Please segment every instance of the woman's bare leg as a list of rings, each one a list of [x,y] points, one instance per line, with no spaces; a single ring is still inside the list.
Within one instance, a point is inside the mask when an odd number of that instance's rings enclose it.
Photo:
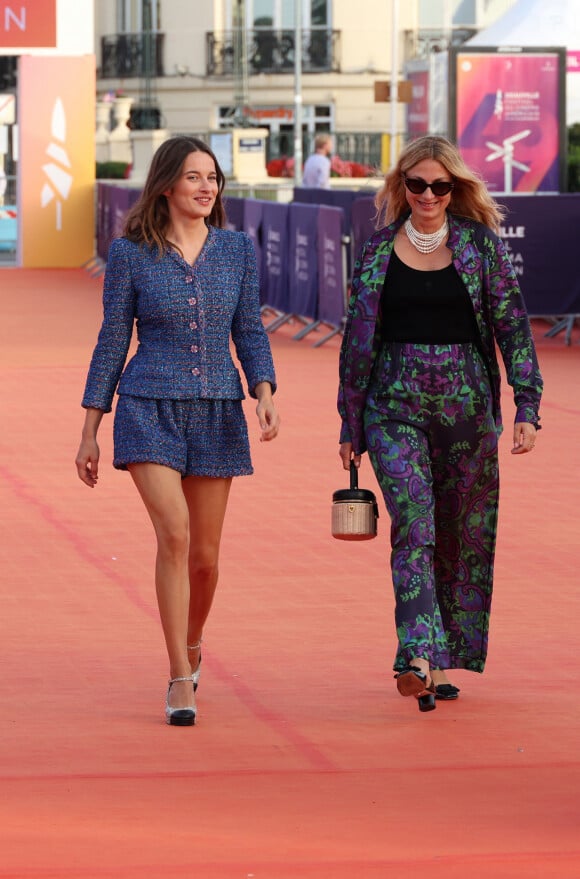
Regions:
[[[183,480],[183,490],[189,512],[189,522],[190,532],[188,569],[189,573],[189,610],[187,636],[187,645],[200,644],[204,625],[212,605],[218,578],[220,542],[232,479],[190,476]],[[196,670],[199,658],[199,648],[188,651],[191,672]]]
[[[169,661],[170,678],[192,676],[187,654],[187,626],[189,603],[188,557],[189,553],[189,515],[180,474],[168,467],[151,463],[129,464],[129,470],[149,514],[156,534],[157,548],[155,579],[158,605]],[[170,705],[174,708],[191,707],[193,703],[192,683],[180,682],[171,686]]]

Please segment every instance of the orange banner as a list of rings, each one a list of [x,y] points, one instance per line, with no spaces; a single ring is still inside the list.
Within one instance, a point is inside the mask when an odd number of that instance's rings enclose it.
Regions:
[[[6,0],[0,4],[0,48],[9,47],[41,47],[46,48],[57,47],[57,0],[11,0]]]
[[[20,263],[26,267],[78,267],[94,255],[95,116],[95,56],[69,57],[22,56],[19,63],[19,132],[20,138],[19,173]]]

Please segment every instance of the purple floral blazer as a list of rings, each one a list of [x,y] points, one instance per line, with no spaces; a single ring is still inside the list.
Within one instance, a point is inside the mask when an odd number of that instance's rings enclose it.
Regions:
[[[516,410],[515,422],[527,422],[539,427],[539,406],[543,386],[528,318],[518,281],[503,242],[493,231],[477,222],[449,214],[449,233],[447,245],[451,250],[453,263],[470,296],[481,340],[481,348],[489,369],[497,431],[502,429],[500,402],[500,373],[496,350],[496,342],[501,353],[508,382],[513,387]],[[340,442],[352,442],[355,455],[366,451],[363,418],[367,394],[374,364],[381,344],[380,299],[396,233],[404,221],[405,217],[375,232],[366,242],[354,267],[346,324],[340,354],[338,408],[342,421]]]

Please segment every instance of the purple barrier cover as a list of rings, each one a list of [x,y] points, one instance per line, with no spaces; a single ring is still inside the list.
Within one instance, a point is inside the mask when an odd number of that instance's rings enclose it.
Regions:
[[[336,190],[319,188],[297,187],[294,189],[293,200],[296,203],[303,203],[339,207],[343,209],[342,226],[342,232],[346,235],[350,235],[350,210],[352,203],[357,197],[357,192],[349,190]]]
[[[313,204],[328,203],[325,197],[328,197],[329,190],[305,187],[295,187],[293,191],[293,202]]]
[[[263,288],[263,303],[272,307],[284,313],[290,313],[288,290],[288,223],[289,205],[270,202],[263,202],[262,206]]]
[[[102,186],[103,198],[104,198],[103,207],[102,242],[102,253],[100,253],[102,259],[106,261],[110,244],[114,236],[114,213],[112,205],[114,194],[114,188],[111,184]]]
[[[333,206],[342,208],[344,212],[342,230],[344,235],[351,235],[351,213],[353,204],[360,199],[373,198],[372,190],[351,190],[296,187],[293,192],[293,202]]]
[[[365,242],[375,230],[374,217],[376,210],[374,204],[374,197],[368,196],[354,201],[351,207],[352,247],[352,251],[355,261],[358,257],[361,249]]]
[[[102,182],[98,182],[97,187],[97,254],[101,259],[106,260],[108,251],[109,241],[108,218],[109,211],[108,208],[108,195],[110,187]]]
[[[289,209],[289,246],[288,251],[289,273],[289,303],[288,312],[316,320],[318,309],[318,274],[317,243],[319,206],[302,204],[290,204]]]
[[[253,243],[256,257],[260,287],[260,304],[264,306],[266,299],[266,295],[264,273],[263,235],[262,220],[263,207],[266,202],[262,200],[258,200],[244,199],[243,225],[242,230],[247,233]]]
[[[236,231],[244,231],[244,219],[246,199],[238,197],[227,196],[224,200],[224,204],[226,213],[226,228]]]
[[[97,254],[106,261],[110,244],[113,239],[121,235],[126,214],[141,194],[140,190],[103,183],[98,184]]]
[[[125,217],[130,205],[130,192],[128,189],[119,187],[111,187],[110,200],[109,199],[110,209],[110,218],[112,229],[113,237],[119,237],[122,233]]]
[[[319,207],[318,218],[318,319],[334,326],[340,326],[345,313],[345,302],[341,235],[342,223],[342,212],[340,208],[323,205]]]

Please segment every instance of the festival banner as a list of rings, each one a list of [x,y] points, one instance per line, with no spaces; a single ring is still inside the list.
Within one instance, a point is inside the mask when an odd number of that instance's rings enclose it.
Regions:
[[[500,231],[519,281],[529,314],[536,316],[559,316],[580,314],[580,275],[577,264],[578,232],[580,225],[580,193],[541,197],[502,197],[497,200],[509,210]],[[553,262],[545,255],[558,252],[558,264],[556,281]]]
[[[14,2],[4,2],[0,4],[0,48],[54,48],[57,44],[57,0],[14,0]]]
[[[95,60],[93,55],[74,57],[24,56],[19,59],[18,82],[19,126],[19,181],[20,264],[26,267],[78,267],[94,256],[95,238],[94,215],[95,153]]]
[[[556,193],[565,188],[565,49],[510,49],[461,47],[451,50],[450,89],[450,120],[451,134],[468,165],[481,173],[491,193]]]

